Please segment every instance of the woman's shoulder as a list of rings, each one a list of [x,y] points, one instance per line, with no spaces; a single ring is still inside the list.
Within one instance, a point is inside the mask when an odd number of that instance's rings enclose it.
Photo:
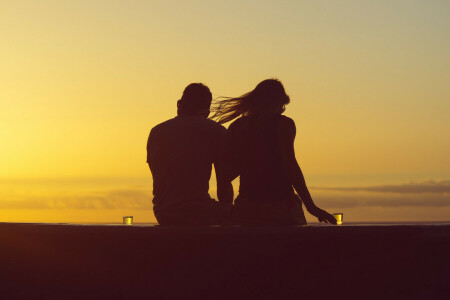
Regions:
[[[286,116],[280,114],[279,123],[283,128],[288,128],[292,129],[292,127],[295,131],[295,122],[290,118]]]
[[[282,123],[283,122],[287,124],[295,125],[295,122],[293,121],[294,120],[284,115],[279,115],[279,117]]]
[[[290,118],[286,116],[282,115],[280,115],[278,126],[278,130],[284,135],[290,136],[291,138],[295,138],[296,133],[296,129],[295,122]]]
[[[286,116],[282,115],[279,115],[275,116],[271,116],[262,120],[265,122],[262,123],[267,123],[267,120],[268,121],[273,124],[273,122],[278,123],[278,128],[283,131],[285,130],[294,131],[295,133],[295,122],[290,118]],[[237,119],[229,125],[228,130],[235,130],[240,128],[244,128],[250,126],[250,124],[254,124],[256,120],[257,124],[261,123],[261,120],[253,118],[254,119],[253,121],[251,117],[245,116],[243,116]]]

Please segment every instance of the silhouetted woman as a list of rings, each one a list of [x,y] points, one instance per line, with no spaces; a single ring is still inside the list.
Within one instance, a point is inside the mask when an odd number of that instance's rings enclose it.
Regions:
[[[300,199],[304,204],[308,212],[317,217],[322,222],[337,223],[334,217],[314,204],[307,187],[301,170],[295,158],[294,143],[296,132],[294,120],[282,115],[290,100],[281,82],[275,79],[268,79],[259,83],[253,91],[236,98],[223,98],[213,107],[214,117],[221,124],[237,119],[228,127],[228,162],[229,174],[232,180],[240,176],[239,194],[235,201],[233,212],[233,222],[240,224],[306,224]],[[294,187],[300,198],[294,192]]]

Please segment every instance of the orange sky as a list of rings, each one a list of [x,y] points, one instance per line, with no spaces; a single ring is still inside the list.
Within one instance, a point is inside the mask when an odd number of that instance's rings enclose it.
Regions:
[[[297,123],[296,152],[308,184],[314,187],[347,187],[399,185],[414,181],[414,185],[448,186],[450,175],[450,124],[448,118],[450,110],[450,32],[449,3],[416,1],[296,1],[289,2],[253,1],[0,1],[0,140],[0,220],[55,222],[112,222],[131,212],[145,222],[154,220],[151,210],[151,178],[145,162],[145,142],[151,127],[175,115],[175,107],[183,89],[189,82],[203,82],[211,88],[214,96],[235,96],[247,92],[263,79],[276,76],[283,82],[292,100],[285,113]],[[449,220],[449,190],[417,193],[401,193],[364,191],[330,191],[311,189],[316,201],[326,208],[345,211],[348,220]],[[343,200],[356,198],[351,206]],[[424,199],[423,204],[417,203],[416,197]],[[89,206],[95,200],[100,204]]]

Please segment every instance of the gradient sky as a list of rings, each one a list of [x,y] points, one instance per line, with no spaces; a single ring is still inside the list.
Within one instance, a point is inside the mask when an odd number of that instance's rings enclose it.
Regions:
[[[145,146],[148,133],[153,126],[176,115],[176,101],[189,82],[203,82],[210,87],[214,96],[236,96],[249,91],[261,80],[274,77],[282,80],[291,99],[285,114],[295,120],[297,127],[296,154],[317,204],[327,209],[344,211],[346,219],[360,221],[449,220],[450,212],[450,120],[450,1],[186,1],[0,1],[0,221],[79,222],[119,222],[121,216],[132,213],[143,222],[154,221],[151,209],[151,177],[145,161]],[[404,184],[421,187],[433,185],[432,191],[402,190]],[[324,187],[366,188],[362,190],[325,190]],[[381,189],[387,186],[396,186],[402,192]],[[382,190],[377,192],[367,188],[374,186]]]

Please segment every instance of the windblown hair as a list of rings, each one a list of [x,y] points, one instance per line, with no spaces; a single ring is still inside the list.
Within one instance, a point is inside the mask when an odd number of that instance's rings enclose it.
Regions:
[[[285,106],[290,102],[290,98],[286,93],[282,83],[276,79],[268,79],[259,83],[255,88],[255,89],[239,97],[234,98],[222,97],[215,100],[211,109],[213,113],[211,119],[215,120],[220,124],[229,122],[241,116],[278,114],[282,114],[285,110]]]

